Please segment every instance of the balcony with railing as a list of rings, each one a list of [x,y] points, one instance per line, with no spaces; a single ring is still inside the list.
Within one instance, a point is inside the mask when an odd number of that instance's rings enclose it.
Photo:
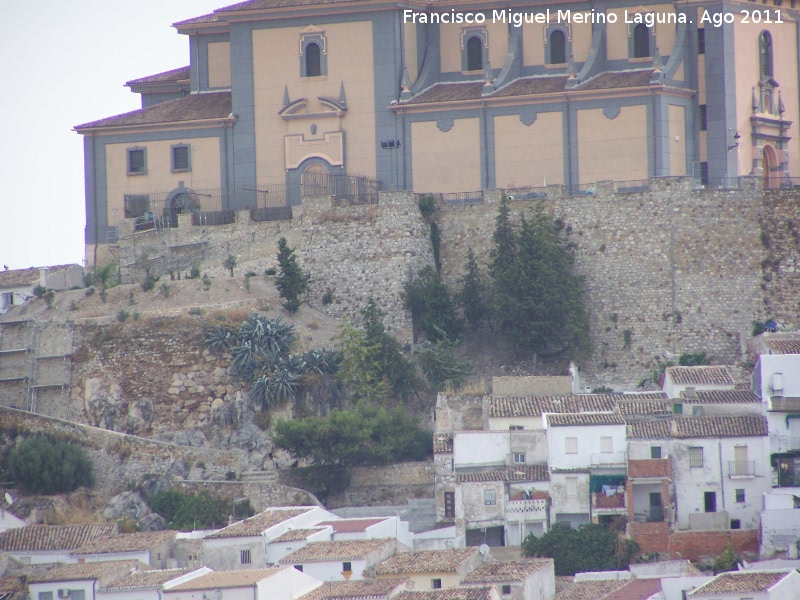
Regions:
[[[800,397],[793,397],[775,396],[773,395],[770,400],[770,410],[773,411],[789,412],[800,411]]]
[[[537,521],[546,521],[548,518],[548,510],[549,500],[545,498],[539,498],[535,499],[530,499],[510,500],[506,502],[505,509],[505,517],[506,521],[522,522]]]
[[[627,513],[624,493],[606,494],[602,493],[592,493],[591,500],[592,512],[595,514],[625,514]]]
[[[751,478],[756,476],[755,461],[745,460],[736,460],[732,461],[729,461],[729,477],[734,478]]]
[[[655,522],[663,522],[665,519],[665,512],[663,507],[652,506],[648,509],[634,511],[634,522],[638,523]]]

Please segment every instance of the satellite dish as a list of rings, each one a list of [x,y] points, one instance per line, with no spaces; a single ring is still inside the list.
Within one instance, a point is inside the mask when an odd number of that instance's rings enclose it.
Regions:
[[[480,545],[479,550],[480,554],[485,555],[489,552],[490,548],[487,544],[483,543],[485,544]]]
[[[4,495],[5,502],[10,506],[14,503],[15,499],[13,497],[10,493],[6,492]]]

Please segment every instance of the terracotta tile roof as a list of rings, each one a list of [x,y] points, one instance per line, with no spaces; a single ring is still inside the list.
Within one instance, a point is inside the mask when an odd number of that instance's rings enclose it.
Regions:
[[[104,561],[64,564],[51,570],[45,574],[32,576],[28,578],[29,583],[40,583],[65,581],[94,580],[99,579],[101,576],[114,571],[131,571],[137,568],[147,566],[139,561],[133,560],[125,561]]]
[[[560,92],[564,90],[567,79],[567,76],[551,76],[529,77],[515,80],[493,93],[491,97],[503,97],[546,94]]]
[[[117,530],[117,524],[95,524],[91,525],[70,525],[66,526],[46,525],[33,525],[13,529],[0,533],[0,551],[37,551],[60,550],[76,550],[88,542],[101,536],[116,534]]]
[[[544,396],[510,397],[492,397],[489,401],[489,417],[522,417],[539,416],[545,413],[607,412],[614,410],[619,395],[611,394],[590,394],[588,395],[566,395]]]
[[[202,24],[212,23],[220,21],[219,17],[213,13],[208,14],[199,16],[187,19],[173,23],[172,26],[178,28],[189,25]]]
[[[409,580],[404,578],[385,578],[387,579],[373,580],[335,581],[325,583],[313,591],[301,596],[296,600],[348,600],[360,598],[366,598],[375,599],[387,597],[397,589],[404,589]]]
[[[677,418],[673,420],[673,436],[677,438],[763,436],[768,435],[767,419],[763,416],[733,416],[729,417],[693,417]]]
[[[0,597],[3,597],[3,600],[24,600],[28,597],[27,590],[27,586],[23,577],[9,576],[4,577],[0,577]]]
[[[733,386],[734,382],[725,366],[672,366],[666,368],[666,375],[670,377],[675,384],[684,385],[728,385]]]
[[[647,600],[655,594],[661,591],[661,580],[657,578],[651,579],[635,579],[628,582],[625,586],[602,597],[602,600]]]
[[[191,571],[188,569],[179,569],[157,569],[136,571],[117,579],[99,589],[106,590],[127,590],[151,588],[157,588],[166,582],[179,577]]]
[[[353,533],[364,532],[367,528],[382,522],[386,521],[388,517],[381,518],[347,519],[328,521],[317,523],[318,526],[332,526],[334,533]]]
[[[249,0],[215,10],[214,12],[218,14],[232,13],[244,11],[306,6],[323,6],[333,4],[343,4],[364,1],[362,0]]]
[[[284,567],[273,567],[261,569],[247,569],[220,571],[214,571],[165,590],[166,593],[184,591],[249,587],[264,579],[272,576],[281,571]]]
[[[761,403],[761,399],[750,390],[715,390],[703,391],[697,390],[695,398],[687,397],[685,392],[681,392],[681,398],[686,401],[693,404],[728,404],[751,403]]]
[[[168,83],[182,81],[190,79],[190,66],[186,66],[132,80],[125,83],[125,86],[130,86],[146,84]]]
[[[40,274],[40,269],[47,269],[48,272],[56,272],[76,265],[72,264],[65,264],[59,265],[40,267],[32,267],[24,269],[20,269],[0,270],[0,288],[20,287],[35,284],[39,282]]]
[[[433,437],[433,449],[435,454],[446,453],[453,453],[453,433],[435,433]]]
[[[144,551],[152,549],[163,544],[174,537],[178,532],[166,530],[167,531],[159,531],[128,533],[97,537],[71,553],[75,555],[99,554]]]
[[[227,118],[231,112],[231,92],[210,92],[189,95],[183,98],[162,102],[149,107],[75,126],[75,131],[81,131],[87,129],[110,127],[147,125]]]
[[[422,573],[451,572],[457,572],[463,563],[476,555],[478,551],[476,547],[469,548],[455,548],[443,550],[432,550],[398,553],[375,566],[375,575],[400,575]]]
[[[307,538],[315,533],[322,531],[323,527],[314,527],[312,528],[295,529],[287,531],[274,540],[271,540],[271,543],[278,543],[296,541],[302,540]]]
[[[522,581],[530,575],[547,567],[553,563],[552,559],[539,559],[537,560],[524,560],[504,562],[493,562],[485,563],[466,577],[461,583],[502,583]]]
[[[555,600],[600,600],[607,595],[621,588],[629,582],[626,580],[597,580],[595,581],[585,581],[574,583],[565,590],[556,594]]]
[[[578,86],[576,89],[581,91],[590,90],[612,89],[636,87],[645,87],[650,85],[650,78],[653,72],[652,68],[645,70],[638,70],[611,72],[602,73]]]
[[[800,354],[800,340],[794,339],[771,339],[766,342],[769,348],[776,353],[783,354]]]
[[[394,600],[491,600],[493,597],[493,587],[456,588],[444,589],[425,591],[407,591],[395,596]]]
[[[475,482],[504,481],[549,481],[549,476],[547,464],[531,464],[529,465],[520,465],[504,470],[497,470],[473,473],[460,473],[456,474],[456,482],[460,483]]]
[[[583,426],[606,425],[625,425],[625,421],[618,412],[605,412],[601,413],[581,413],[559,414],[547,414],[546,417],[551,427],[562,426]]]
[[[271,508],[250,518],[240,521],[213,533],[205,538],[206,540],[239,537],[245,537],[258,536],[267,529],[290,519],[306,513],[315,507],[302,507],[289,509],[279,508]]]
[[[666,439],[672,437],[672,419],[660,419],[658,420],[652,420],[628,423],[627,428],[627,432],[626,436],[629,438],[652,439]]]
[[[732,594],[765,592],[781,580],[790,575],[793,571],[773,571],[769,572],[745,571],[735,571],[720,574],[706,584],[699,587],[688,594],[689,597],[697,597],[721,594]]]
[[[671,405],[666,400],[659,400],[657,401],[622,401],[618,403],[617,407],[621,415],[626,416],[640,416],[664,414],[671,414]]]
[[[438,83],[423,91],[407,101],[402,103],[406,105],[411,104],[418,104],[437,103],[478,99],[481,98],[484,82],[482,81],[452,82]]]
[[[375,538],[377,539],[357,540],[312,542],[286,556],[278,562],[282,564],[295,564],[311,562],[342,561],[363,559],[373,552],[380,550],[391,544],[395,543],[395,539],[387,538]]]

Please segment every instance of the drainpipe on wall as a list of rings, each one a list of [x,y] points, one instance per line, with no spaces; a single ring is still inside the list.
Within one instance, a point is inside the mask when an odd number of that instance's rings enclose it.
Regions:
[[[99,239],[99,217],[98,208],[97,185],[97,169],[96,148],[97,144],[96,140],[96,136],[93,132],[91,135],[92,139],[92,192],[94,208],[95,234],[95,238],[93,264],[93,268],[97,269],[97,258]]]
[[[721,476],[720,480],[721,488],[722,502],[722,506],[723,512],[725,509],[725,503],[724,480],[724,476],[722,454],[721,445],[721,441],[719,441],[718,444],[719,453],[720,471]]]

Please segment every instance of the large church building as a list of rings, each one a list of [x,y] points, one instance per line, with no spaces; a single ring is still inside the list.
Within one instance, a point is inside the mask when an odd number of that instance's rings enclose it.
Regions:
[[[217,197],[220,211],[267,204],[270,186],[282,186],[281,203],[299,204],[303,180],[322,174],[358,174],[375,181],[378,189],[441,193],[562,185],[568,190],[587,192],[600,180],[634,181],[663,176],[692,176],[703,186],[742,176],[759,176],[766,188],[790,185],[800,177],[800,100],[800,13],[795,0],[752,2],[709,0],[663,3],[638,0],[565,1],[251,0],[173,24],[188,40],[189,65],[127,82],[132,91],[141,95],[142,109],[75,127],[84,138],[88,247],[112,241],[119,220],[162,212],[188,188],[198,197]]]

